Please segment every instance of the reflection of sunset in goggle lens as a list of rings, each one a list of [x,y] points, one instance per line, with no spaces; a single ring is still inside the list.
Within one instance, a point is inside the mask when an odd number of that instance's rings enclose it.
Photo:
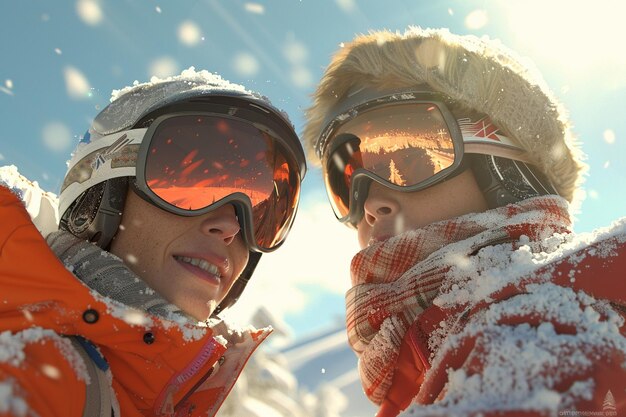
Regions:
[[[453,165],[455,157],[454,143],[444,118],[437,106],[427,103],[411,103],[407,104],[390,105],[359,113],[357,117],[348,121],[337,129],[330,139],[332,152],[327,156],[325,178],[335,213],[341,218],[348,214],[351,182],[353,173],[358,169],[363,169],[394,185],[404,187],[412,187],[420,184]]]
[[[154,133],[146,161],[145,174],[148,187],[160,198],[170,204],[182,209],[191,211],[203,209],[225,197],[237,192],[247,195],[251,201],[256,241],[261,248],[272,248],[284,238],[294,215],[299,193],[299,175],[294,163],[290,163],[282,146],[268,134],[245,122],[213,116],[185,116],[167,118],[159,125]]]

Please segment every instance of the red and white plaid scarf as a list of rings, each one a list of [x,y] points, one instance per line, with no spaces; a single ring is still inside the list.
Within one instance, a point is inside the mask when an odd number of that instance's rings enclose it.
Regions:
[[[376,404],[380,404],[385,397],[391,383],[401,342],[407,329],[420,313],[431,305],[448,270],[455,264],[486,246],[509,242],[517,242],[522,234],[534,242],[556,232],[565,232],[571,229],[567,202],[561,197],[545,196],[528,199],[518,203],[476,214],[471,214],[431,224],[421,229],[413,230],[372,245],[357,253],[351,264],[352,287],[346,294],[346,320],[349,343],[359,357],[359,372],[366,395]]]

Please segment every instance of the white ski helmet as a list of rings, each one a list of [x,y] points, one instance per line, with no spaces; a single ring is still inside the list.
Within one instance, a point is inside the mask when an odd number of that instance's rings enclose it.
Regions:
[[[124,207],[126,194],[138,174],[136,165],[141,162],[140,148],[147,129],[157,116],[199,108],[226,117],[238,117],[271,133],[296,166],[298,187],[306,172],[306,164],[302,147],[291,123],[285,113],[277,109],[264,97],[206,71],[195,71],[193,67],[165,80],[153,78],[149,83],[136,83],[131,87],[113,92],[112,102],[96,116],[90,128],[81,139],[69,162],[59,198],[60,228],[68,231],[76,236],[93,242],[104,249],[108,248],[119,227]],[[245,204],[238,204],[242,198],[225,198],[217,206],[228,203],[234,203],[244,239],[250,251],[250,259],[246,268],[216,312],[222,310],[235,302],[243,290],[263,252],[273,250],[280,246],[290,229],[297,206],[297,195],[292,214],[283,227],[280,238],[271,249],[260,247],[255,243],[252,215]]]

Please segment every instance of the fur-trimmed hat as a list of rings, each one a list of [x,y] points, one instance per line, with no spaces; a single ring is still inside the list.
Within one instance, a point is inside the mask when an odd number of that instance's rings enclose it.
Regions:
[[[307,110],[304,140],[311,160],[319,163],[320,156],[315,150],[331,110],[347,96],[348,92],[360,87],[375,89],[405,88],[412,89],[422,85],[448,96],[461,106],[486,115],[508,136],[514,138],[527,152],[533,164],[546,174],[561,196],[572,202],[576,187],[580,185],[586,166],[583,162],[583,155],[575,141],[564,110],[547,87],[543,79],[531,63],[524,62],[498,41],[472,36],[460,36],[452,34],[446,29],[423,29],[412,26],[403,34],[381,31],[358,36],[335,54],[314,95],[314,104]]]

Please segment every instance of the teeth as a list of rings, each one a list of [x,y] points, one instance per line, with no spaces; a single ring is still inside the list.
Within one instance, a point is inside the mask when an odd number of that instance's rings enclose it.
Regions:
[[[217,266],[206,261],[206,260],[181,256],[175,256],[176,259],[183,262],[188,263],[216,276],[221,277],[219,270]]]

